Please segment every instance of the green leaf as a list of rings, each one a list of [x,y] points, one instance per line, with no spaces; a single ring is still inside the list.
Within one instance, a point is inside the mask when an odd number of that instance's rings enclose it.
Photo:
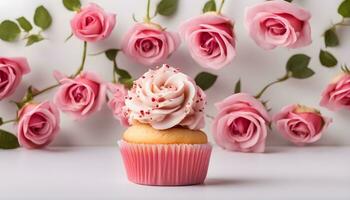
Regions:
[[[347,64],[346,66],[345,64],[341,66],[341,70],[345,73],[350,74],[350,70],[347,66]]]
[[[119,51],[119,49],[109,49],[105,51],[105,54],[107,58],[111,61],[114,61],[115,60],[117,55]]]
[[[309,64],[311,58],[308,56],[304,54],[297,54],[290,57],[287,63],[287,71],[292,71],[292,72],[297,70],[307,68]]]
[[[5,41],[10,42],[16,40],[20,33],[21,32],[20,29],[16,23],[12,21],[8,20],[4,20],[0,25],[0,39]]]
[[[34,23],[43,30],[45,30],[50,27],[51,23],[52,23],[52,19],[50,14],[47,9],[43,6],[42,5],[38,7],[37,7],[35,11],[34,18]]]
[[[18,148],[19,146],[18,140],[16,136],[13,134],[4,130],[0,129],[0,149],[11,149]]]
[[[195,77],[195,81],[196,83],[201,89],[206,90],[210,88],[215,82],[217,79],[217,75],[212,74],[207,72],[201,72]]]
[[[240,93],[241,91],[241,80],[240,79],[236,82],[234,91],[235,95],[236,93]]]
[[[33,44],[41,41],[45,39],[40,35],[32,34],[34,35],[31,35],[27,37],[27,41],[26,46],[29,46]]]
[[[290,73],[292,78],[303,79],[308,78],[314,74],[314,72],[312,69],[308,68],[309,63],[311,58],[308,56],[304,54],[297,54],[295,55],[294,55],[288,60],[286,68],[288,73]]]
[[[121,78],[120,77],[118,81],[122,84],[125,85],[126,88],[130,89],[132,87],[133,83],[133,79],[129,78],[130,79],[124,78],[126,79]]]
[[[305,79],[310,77],[314,75],[315,73],[312,69],[308,68],[305,68],[305,69],[298,71],[293,72],[292,77],[298,79]]]
[[[27,103],[33,100],[34,96],[34,93],[32,85],[31,87],[30,85],[27,89],[26,93],[22,100],[23,101],[17,102],[15,102],[18,108],[19,109],[20,109]]]
[[[27,101],[31,101],[33,98],[33,93],[34,95],[33,88],[32,86],[29,86],[26,93],[26,97],[25,97]]]
[[[338,13],[344,17],[345,18],[346,18],[350,17],[350,0],[345,0],[339,5],[338,9]]]
[[[178,0],[161,0],[158,4],[156,10],[158,14],[165,16],[170,16],[174,14],[177,10],[178,4]]]
[[[329,52],[321,49],[319,54],[319,58],[322,65],[326,67],[332,67],[336,66],[338,62],[336,58]]]
[[[17,109],[18,110],[19,110],[23,107],[23,103],[18,101],[10,100],[10,103],[12,103],[16,105]]]
[[[129,72],[123,69],[118,68],[117,70],[116,68],[116,73],[119,75],[120,79],[132,79],[132,77],[129,73]]]
[[[81,4],[80,0],[63,0],[63,4],[65,7],[66,8],[71,11],[76,11],[80,10],[81,6]]]
[[[0,127],[3,123],[3,120],[0,116]]]
[[[24,17],[23,16],[21,17],[16,19],[22,29],[26,32],[27,32],[31,31],[33,27],[32,26],[30,22]]]
[[[337,34],[336,35],[335,29],[332,28],[325,31],[324,36],[325,46],[328,47],[334,47],[339,45],[339,40]]]
[[[215,0],[208,0],[205,4],[202,10],[203,13],[210,12],[215,12],[216,10],[216,4]]]
[[[290,3],[294,0],[283,0]]]
[[[33,100],[34,97],[37,93],[39,91],[31,86],[30,85],[27,89],[25,96],[23,97],[21,101],[11,101],[9,102],[13,103],[17,106],[18,110],[19,110],[29,102]]]

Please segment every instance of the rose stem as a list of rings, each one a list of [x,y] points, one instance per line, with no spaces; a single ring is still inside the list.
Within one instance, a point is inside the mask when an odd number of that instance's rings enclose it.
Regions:
[[[117,83],[116,76],[116,70],[114,66],[113,67],[113,78],[112,82],[115,83]],[[113,65],[114,65],[114,64],[113,63]]]
[[[147,4],[146,13],[145,19],[144,19],[146,23],[149,23],[151,21],[150,12],[150,6],[151,0],[147,0]]]
[[[350,24],[346,24],[345,21],[344,17],[341,21],[333,25],[332,28],[336,28],[336,26],[350,26]]]
[[[13,120],[9,120],[3,121],[0,125],[0,126],[10,123],[18,122],[17,121],[17,119],[11,119]]]
[[[19,103],[22,105],[24,105],[29,102],[33,100],[35,97],[40,95],[46,92],[59,86],[60,84],[58,83],[53,85],[52,85],[43,89],[39,91],[35,91],[35,93],[33,93],[33,95],[29,98],[25,98]]]
[[[87,43],[88,42],[84,41],[84,45],[82,57],[82,61],[80,66],[74,76],[74,77],[78,76],[83,69],[84,69],[85,61],[86,61]]]
[[[117,73],[118,68],[116,60],[114,58],[113,63],[113,83],[117,83],[116,75]]]
[[[221,0],[221,2],[218,12],[220,14],[222,10],[223,6],[225,2],[225,0]]]
[[[57,83],[59,84],[55,84],[51,86],[50,86],[39,91],[34,94],[33,93],[33,98],[42,94],[46,92],[59,86],[61,84]]]
[[[84,41],[84,46],[83,51],[82,60],[81,64],[79,68],[73,77],[75,77],[80,74],[80,73],[84,68],[85,63],[86,59],[87,51],[87,43],[88,42]],[[43,89],[33,94],[33,98],[42,94],[46,92],[59,86],[60,84],[58,83]],[[24,103],[26,103],[25,101]]]
[[[288,73],[281,78],[277,79],[277,80],[272,82],[268,84],[256,95],[255,94],[255,98],[259,99],[268,88],[277,83],[279,83],[285,81],[290,78],[289,74]]]

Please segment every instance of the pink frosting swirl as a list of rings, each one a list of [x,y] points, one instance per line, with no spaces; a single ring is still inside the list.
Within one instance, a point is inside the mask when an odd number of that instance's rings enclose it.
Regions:
[[[128,116],[130,125],[133,121],[137,121],[150,124],[154,129],[167,129],[178,125],[192,129],[200,129],[204,127],[204,114],[203,110],[206,103],[206,97],[204,93],[195,83],[190,77],[180,72],[176,69],[167,65],[165,65],[155,70],[150,70],[137,80],[134,83],[133,88],[129,91],[125,101],[125,106],[123,109],[126,116]]]

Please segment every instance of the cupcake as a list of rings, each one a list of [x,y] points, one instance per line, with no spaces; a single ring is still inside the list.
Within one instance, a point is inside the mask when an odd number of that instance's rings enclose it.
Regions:
[[[167,65],[161,67],[147,72],[136,81],[126,97],[123,113],[128,120],[131,126],[124,132],[122,139],[118,142],[126,171],[128,179],[132,182],[145,185],[190,185],[203,183],[206,177],[212,148],[208,141],[206,134],[200,130],[204,125],[204,114],[203,110],[206,103],[206,96],[190,77]]]

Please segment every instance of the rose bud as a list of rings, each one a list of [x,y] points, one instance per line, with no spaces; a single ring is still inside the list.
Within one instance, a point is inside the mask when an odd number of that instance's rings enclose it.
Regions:
[[[313,143],[317,141],[321,138],[322,134],[331,122],[332,120],[321,115],[319,111],[313,108],[308,107],[301,105],[290,105],[283,108],[279,113],[275,115],[273,121],[275,122],[277,130],[287,139],[295,144],[299,145],[303,145],[309,143]]]
[[[350,110],[350,73],[343,73],[335,78],[327,87],[323,92],[322,94],[322,98],[320,104],[322,106],[327,108],[331,110],[338,110],[343,108],[346,109]]]
[[[71,21],[71,26],[73,34],[80,39],[87,42],[94,42],[102,40],[108,37],[111,33],[116,23],[116,15],[114,14],[107,13],[101,8],[95,4],[91,3],[85,7],[81,8]]]
[[[294,4],[283,1],[266,1],[247,8],[245,16],[245,25],[248,30],[251,37],[256,43],[258,45],[264,49],[268,50],[280,46],[291,48],[297,48],[309,45],[311,42],[311,30],[309,22],[311,15],[308,11],[301,8]]]
[[[136,61],[142,64],[146,65],[150,65],[159,64],[165,61],[178,47],[180,43],[180,39],[178,34],[166,31],[156,24],[150,23],[137,23],[127,32],[122,41],[122,48],[124,53]]]
[[[191,55],[194,60],[202,66],[206,68],[219,69],[227,65],[232,61],[236,54],[236,45],[234,32],[233,27],[233,21],[227,17],[223,15],[212,12],[208,12],[206,13],[188,20],[180,26],[180,33],[181,37],[185,40],[189,49]]]
[[[50,144],[55,137],[58,133],[60,129],[60,117],[59,112],[55,105],[47,101],[40,104],[27,103],[24,107],[19,110],[18,115],[19,120],[18,127],[18,139],[21,146],[29,149],[42,148]]]
[[[19,57],[17,58],[10,58],[0,57],[0,100],[4,99],[4,98],[9,96],[14,93],[17,87],[21,81],[23,75],[29,73],[30,69],[27,61],[26,58]]]
[[[114,84],[110,83],[107,88],[110,94],[108,102],[108,106],[113,113],[114,117],[119,120],[122,125],[125,126],[129,126],[128,119],[124,114],[123,109],[123,108],[125,105],[125,97],[126,97],[128,93],[127,90],[124,85],[116,83]]]
[[[265,142],[267,134],[268,125],[270,121],[270,117],[264,106],[260,101],[248,94],[244,93],[238,93],[230,96],[215,105],[219,112],[215,118],[212,129],[213,135],[215,140],[218,145],[227,150],[243,152],[264,152],[265,148]]]
[[[61,84],[55,96],[54,101],[55,103],[61,111],[66,112],[72,115],[76,119],[80,119],[84,118],[88,116],[96,111],[100,110],[105,98],[106,91],[106,87],[98,77],[97,75],[91,72],[83,72],[74,78],[73,79],[65,77],[58,72],[55,72],[55,76],[58,81]]]

